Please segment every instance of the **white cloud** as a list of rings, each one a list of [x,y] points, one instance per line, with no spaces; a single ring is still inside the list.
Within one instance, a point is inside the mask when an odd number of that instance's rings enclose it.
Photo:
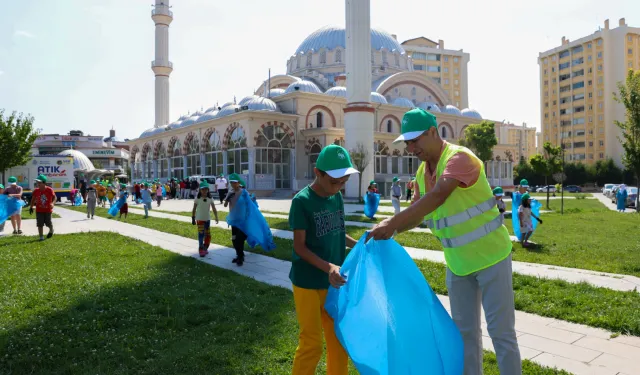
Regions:
[[[35,35],[27,31],[23,30],[17,30],[14,32],[14,36],[16,37],[35,38]]]

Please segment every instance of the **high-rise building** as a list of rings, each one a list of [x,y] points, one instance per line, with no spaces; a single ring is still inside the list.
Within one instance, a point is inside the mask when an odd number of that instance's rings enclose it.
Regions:
[[[613,93],[617,91],[617,82],[624,82],[629,69],[640,69],[640,28],[629,27],[622,17],[617,28],[610,29],[608,19],[602,28],[590,35],[571,41],[564,37],[560,46],[539,54],[538,61],[540,68],[540,97],[542,132],[542,141],[564,146],[566,161],[580,161],[590,164],[610,157],[620,166],[624,150],[619,140],[621,133],[614,121],[625,121],[625,111],[624,106],[614,100]]]
[[[494,155],[500,156],[502,150],[509,151],[513,161],[517,163],[522,158],[528,160],[537,153],[536,144],[536,133],[537,129],[526,124],[518,125],[507,123],[496,123],[495,131],[498,142],[498,146],[494,151]]]
[[[425,37],[419,37],[404,41],[402,45],[406,52],[412,58],[413,70],[418,72],[422,72],[443,88],[448,96],[452,104],[460,108],[468,108],[468,74],[467,67],[470,60],[470,55],[462,50],[446,50],[444,47],[444,41],[440,39],[437,43]]]

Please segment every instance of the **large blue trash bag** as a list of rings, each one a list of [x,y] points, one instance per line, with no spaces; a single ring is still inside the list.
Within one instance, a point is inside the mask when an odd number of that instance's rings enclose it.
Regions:
[[[512,201],[512,222],[514,235],[518,238],[518,242],[522,240],[522,234],[520,228],[520,224],[518,212],[518,209],[521,204],[521,200],[522,194],[517,192],[513,194]],[[531,207],[531,211],[534,216],[540,217],[540,213],[541,203],[537,200],[532,198],[530,199]],[[533,219],[532,221],[534,232],[538,224],[537,220]]]
[[[77,193],[76,192],[74,204],[75,206],[79,206],[82,205],[83,201],[81,194]]]
[[[166,193],[167,195],[166,190],[166,189],[163,185],[162,188],[162,197],[165,198],[166,198]]]
[[[0,195],[0,224],[5,222],[9,217],[20,212],[25,204],[24,201],[2,194],[4,195]]]
[[[276,246],[274,242],[272,233],[264,217],[245,189],[242,189],[241,194],[234,206],[227,216],[226,220],[229,225],[237,227],[247,235],[247,242],[252,249],[259,244],[263,250],[268,251],[274,250]]]
[[[380,194],[374,193],[366,193],[364,199],[364,213],[368,218],[372,219],[375,215],[378,209],[379,204],[380,200]]]
[[[347,257],[340,271],[348,282],[339,289],[330,287],[324,308],[333,319],[337,337],[362,375],[430,374],[435,375],[461,375],[463,370],[463,342],[457,327],[407,252],[394,240],[365,242],[366,232]]]
[[[126,204],[128,197],[128,193],[125,192],[124,195],[119,198],[113,206],[109,209],[108,214],[114,217],[117,215],[121,207],[125,204]]]

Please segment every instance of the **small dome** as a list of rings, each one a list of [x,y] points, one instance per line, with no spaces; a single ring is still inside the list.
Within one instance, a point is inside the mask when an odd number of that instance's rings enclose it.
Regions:
[[[252,95],[245,97],[242,99],[237,103],[239,106],[243,106],[246,105],[247,102],[259,97],[255,95]]]
[[[208,108],[205,112],[205,113],[214,112],[212,111],[217,111],[218,109],[218,107],[216,106],[215,106]]]
[[[315,31],[304,40],[297,49],[295,54],[303,54],[311,51],[316,52],[323,48],[330,50],[340,47],[346,49],[346,32],[344,27],[338,27],[328,26]],[[371,28],[371,50],[381,50],[383,47],[389,51],[404,54],[405,52],[402,46],[393,36],[382,30]]]
[[[87,172],[95,170],[95,167],[87,156],[81,152],[76,150],[64,150],[57,155],[64,156],[72,156],[74,160],[74,169]]]
[[[269,92],[269,96],[270,98],[274,98],[283,95],[285,92],[285,90],[280,88],[274,88],[276,89],[271,89]]]
[[[191,115],[192,117],[196,116],[200,116],[204,114],[205,113],[201,111],[197,111]]]
[[[418,104],[418,107],[433,113],[440,112],[442,112],[441,111],[438,105],[432,102],[422,102]]]
[[[166,129],[169,130],[177,128],[179,128],[183,120],[178,120],[169,124]]]
[[[482,117],[479,112],[473,109],[466,108],[461,111],[462,116],[478,119],[482,120]]]
[[[375,103],[388,104],[388,103],[385,97],[379,93],[375,92],[371,92],[370,98],[371,102]]]
[[[234,105],[234,103],[232,102],[228,102],[224,104],[220,107],[221,109],[226,107]]]
[[[247,106],[250,111],[279,111],[279,109],[275,102],[267,98],[257,96],[253,96],[248,100],[239,106]]]
[[[346,98],[347,94],[347,90],[346,87],[339,86],[335,86],[327,90],[325,93],[327,95],[333,96]]]
[[[460,110],[456,107],[452,105],[446,105],[442,111],[444,113],[460,116],[462,115]]]
[[[216,106],[215,110],[211,111],[208,110],[206,113],[198,118],[198,123],[199,123],[211,120],[217,118],[219,112]]]
[[[236,113],[236,109],[240,110],[240,106],[231,104],[233,105],[230,105],[226,106],[219,111],[217,115],[218,118],[230,115]]]
[[[192,116],[185,120],[181,122],[179,126],[173,127],[171,128],[173,129],[186,127],[197,123],[198,121],[199,115],[196,115],[195,112]]]
[[[190,115],[182,115],[178,120],[178,121],[182,121],[186,120],[189,116]]]
[[[151,135],[155,129],[156,128],[152,128],[145,130],[139,137],[139,138],[143,138],[151,136]]]
[[[392,105],[397,106],[403,107],[414,108],[415,106],[412,101],[406,98],[401,97],[397,97],[393,102]]]
[[[289,85],[285,91],[285,94],[287,94],[298,91],[300,92],[317,93],[319,94],[323,92],[312,82],[304,80],[300,80],[302,81],[295,82]]]

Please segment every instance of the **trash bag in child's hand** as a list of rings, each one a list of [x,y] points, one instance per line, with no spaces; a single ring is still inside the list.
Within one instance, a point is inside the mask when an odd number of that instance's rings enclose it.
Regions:
[[[518,239],[518,241],[522,241],[522,236],[518,210],[520,206],[521,202],[521,194],[515,193],[512,202],[512,223],[514,234]],[[532,214],[539,218],[540,214],[541,203],[537,199],[530,199],[531,210]],[[538,221],[532,218],[532,224],[534,232],[538,225]]]
[[[425,374],[440,375],[461,375],[463,370],[463,345],[461,336],[455,324],[407,252],[394,240],[365,242],[366,232],[347,257],[340,271],[348,282],[340,289],[330,288],[324,308],[333,319],[336,335],[354,363],[360,374],[367,375]]]
[[[364,199],[364,213],[368,218],[372,219],[375,215],[378,209],[379,204],[380,200],[380,194],[374,193],[366,193]]]
[[[117,215],[121,207],[127,202],[128,194],[125,193],[123,196],[118,199],[114,205],[109,209],[108,214],[114,217]]]
[[[263,250],[268,251],[274,250],[276,246],[274,242],[272,233],[264,217],[258,208],[255,202],[253,202],[247,191],[243,189],[233,208],[227,216],[226,220],[229,225],[237,227],[247,235],[247,242],[252,249],[259,244]]]
[[[13,215],[21,212],[22,208],[25,204],[24,201],[17,199],[18,198],[8,196],[3,194],[4,195],[0,195],[0,224],[4,223],[9,217]]]
[[[82,205],[83,201],[82,196],[80,194],[76,194],[75,197],[74,205],[77,206],[78,206]]]

